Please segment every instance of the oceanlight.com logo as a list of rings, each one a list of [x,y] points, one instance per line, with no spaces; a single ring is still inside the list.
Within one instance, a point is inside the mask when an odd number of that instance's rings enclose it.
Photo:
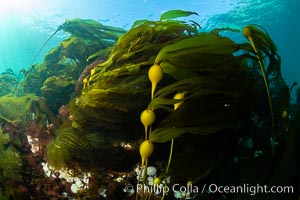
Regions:
[[[207,185],[207,188],[210,193],[217,193],[224,194],[228,193],[235,194],[248,194],[252,196],[260,193],[263,194],[290,194],[294,193],[294,189],[293,186],[274,186],[262,185],[258,184],[254,185],[245,184],[237,186],[238,185],[232,186],[225,186],[213,184],[209,184],[211,185]],[[206,184],[203,186],[206,187]]]

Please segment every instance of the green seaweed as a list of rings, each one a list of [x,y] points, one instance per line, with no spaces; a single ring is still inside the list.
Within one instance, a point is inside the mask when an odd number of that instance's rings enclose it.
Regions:
[[[85,156],[89,154],[88,153],[89,145],[83,135],[78,134],[75,129],[71,128],[62,128],[59,132],[58,136],[55,140],[48,144],[47,151],[47,156],[49,164],[55,168],[56,169],[67,168],[75,164],[76,160],[78,159],[82,159],[84,160],[89,158]],[[76,152],[76,154],[73,153]]]
[[[65,105],[69,102],[69,98],[74,91],[76,82],[71,78],[73,77],[61,76],[52,76],[48,78],[47,78],[40,89],[41,89],[42,94],[45,99],[45,101],[50,110],[51,110],[55,113],[57,113],[61,105]]]
[[[22,165],[22,162],[20,157],[19,154],[14,151],[10,150],[7,150],[1,153],[0,162],[0,172],[1,170],[0,176],[0,180],[12,179],[13,180],[20,180],[21,178],[20,173]]]
[[[222,37],[213,33],[205,33],[192,38],[184,39],[176,43],[166,46],[160,51],[155,60],[162,68],[165,73],[178,81],[163,87],[156,92],[155,97],[147,107],[153,109],[162,108],[168,110],[167,104],[170,106],[177,102],[167,98],[179,91],[185,91],[186,94],[183,105],[177,110],[170,113],[158,126],[150,135],[150,140],[156,142],[166,142],[185,133],[190,133],[203,135],[217,132],[223,129],[234,128],[236,125],[235,119],[248,110],[247,106],[243,107],[237,104],[238,99],[245,98],[252,99],[249,91],[253,91],[253,86],[254,80],[241,63],[240,57],[232,56],[235,52],[241,49],[241,47],[228,38]],[[226,109],[225,105],[230,104],[230,108]],[[248,106],[252,105],[249,101]]]
[[[2,153],[4,149],[3,147],[9,143],[10,141],[9,136],[8,134],[3,132],[2,128],[0,128],[0,153]]]
[[[63,24],[62,24],[60,28],[62,28],[65,32],[69,32],[70,33],[74,36],[80,37],[86,39],[93,40],[100,39],[113,40],[117,40],[120,36],[126,32],[124,29],[115,27],[102,25],[102,24],[94,20],[90,19],[83,20],[78,18],[74,18],[76,19],[65,20],[67,21]]]
[[[75,169],[73,168],[84,170],[94,171],[98,171],[104,168],[108,168],[115,167],[116,163],[115,156],[121,153],[119,148],[115,147],[113,153],[111,150],[114,138],[106,136],[104,133],[92,132],[86,135],[86,130],[82,130],[63,124],[56,132],[57,137],[47,145],[47,159],[50,165],[57,169],[66,168]],[[119,159],[123,156],[118,155]]]
[[[9,136],[9,135],[3,132],[2,128],[0,128],[0,177],[1,183],[8,180],[20,180],[21,178],[20,173],[22,165],[22,162],[19,153],[11,148],[7,148],[10,141]]]
[[[57,137],[52,145],[49,146],[49,160],[54,159],[55,151],[60,151],[60,149],[56,149],[54,144],[60,141],[67,150],[65,151],[71,154],[62,159],[62,164],[57,164],[57,161],[52,161],[56,166],[61,167],[70,163],[76,162],[80,167],[85,168],[92,163],[97,163],[97,161],[102,159],[111,160],[108,165],[113,165],[117,162],[106,156],[104,152],[110,151],[113,147],[116,154],[122,153],[122,149],[118,150],[113,146],[112,141],[130,137],[128,131],[136,127],[136,118],[145,104],[144,100],[147,95],[148,86],[146,79],[145,73],[149,65],[153,63],[157,53],[161,50],[162,47],[187,37],[186,31],[194,35],[198,34],[194,26],[190,25],[189,23],[172,21],[168,22],[154,22],[148,21],[132,29],[121,37],[114,46],[107,61],[97,66],[95,74],[89,77],[86,87],[82,90],[82,94],[78,96],[69,103],[69,111],[73,121],[70,125],[72,129],[66,129],[62,127],[57,130]],[[83,150],[75,146],[67,141],[86,141],[88,149]],[[103,152],[96,157],[90,156],[89,160],[81,160],[95,152]],[[100,129],[102,133],[92,134],[94,129]],[[109,138],[101,136],[103,133],[108,134]],[[98,59],[96,53],[92,58]],[[88,139],[93,135],[93,140]],[[74,137],[79,134],[80,138]],[[71,137],[75,139],[67,139]]]
[[[19,125],[23,125],[30,121],[35,121],[39,123],[44,124],[47,119],[56,125],[57,125],[57,120],[55,116],[49,108],[41,97],[36,96],[32,94],[30,94],[20,97],[8,96],[4,96],[0,97],[0,121],[6,123],[14,124]]]
[[[161,22],[163,20],[167,20],[176,18],[180,17],[184,17],[188,16],[193,15],[193,14],[198,15],[198,13],[189,11],[179,10],[172,10],[165,12],[160,16],[160,18]]]
[[[14,73],[11,69],[7,69],[6,71],[1,73],[0,76],[0,96],[8,95],[9,94],[13,94],[16,88],[18,81],[15,74]]]
[[[194,76],[193,72],[197,72],[210,70],[214,67],[217,67],[227,63],[233,59],[232,53],[240,49],[233,41],[228,38],[224,38],[213,34],[204,33],[194,37],[185,39],[173,44],[167,46],[162,49],[156,57],[155,62],[161,65],[165,73],[171,76],[177,80],[188,78],[189,75]],[[197,61],[201,60],[201,62]]]
[[[73,19],[67,21],[59,27],[57,31],[62,30],[71,34],[68,38],[64,39],[59,45],[53,48],[46,54],[42,63],[34,65],[25,73],[25,78],[18,85],[17,89],[15,89],[14,95],[21,96],[32,93],[38,96],[42,96],[46,101],[51,111],[56,114],[59,108],[70,100],[70,97],[80,90],[83,84],[83,80],[89,75],[89,71],[94,68],[93,63],[96,59],[101,60],[105,60],[111,49],[114,44],[121,35],[125,33],[123,29],[110,26],[106,26],[96,21],[92,20]]]
[[[67,163],[70,159],[70,153],[63,142],[55,141],[51,141],[47,146],[47,160],[50,165],[55,169],[60,169],[65,168],[67,167]]]
[[[137,158],[128,156],[127,152],[117,144],[129,142],[136,153],[141,139],[148,139],[156,146],[152,157],[147,158],[151,163],[159,162],[166,165],[166,170],[162,170],[161,178],[171,175],[173,180],[197,182],[212,174],[218,167],[236,157],[240,159],[254,159],[254,149],[247,151],[238,142],[250,137],[262,150],[268,159],[272,156],[270,152],[270,134],[271,130],[267,114],[269,109],[259,62],[263,63],[267,72],[266,76],[274,104],[275,125],[276,133],[272,138],[282,143],[284,122],[281,116],[288,103],[287,87],[281,76],[280,67],[280,59],[275,45],[266,31],[259,27],[254,25],[249,26],[253,33],[253,39],[257,44],[257,54],[249,43],[237,43],[229,37],[222,36],[221,32],[226,31],[236,37],[242,37],[241,31],[224,27],[210,32],[199,32],[200,25],[194,21],[185,21],[173,20],[178,17],[189,16],[196,13],[176,10],[165,13],[159,21],[141,20],[135,22],[130,30],[119,37],[111,49],[106,61],[96,65],[91,74],[86,77],[84,86],[80,93],[69,102],[70,122],[58,128],[55,139],[48,147],[48,160],[57,167],[71,167],[75,165],[81,169],[95,170],[99,168],[111,169],[124,163],[124,157],[134,163],[138,162]],[[159,66],[163,70],[163,75],[151,97],[152,88],[148,73],[151,66]],[[140,123],[140,115],[146,109],[155,112],[155,120],[144,134],[145,127]],[[69,47],[75,42],[80,35],[75,30],[69,29],[75,33],[65,44]],[[102,50],[88,54],[88,59],[102,59]],[[174,95],[184,93],[182,99],[174,99]],[[112,154],[119,158],[117,159],[107,156]],[[60,158],[54,158],[57,150]],[[82,24],[89,24],[94,22],[87,21]],[[174,104],[181,104],[175,109]],[[107,161],[100,164],[101,159]],[[169,161],[165,158],[169,154]],[[63,149],[57,148],[55,144]]]

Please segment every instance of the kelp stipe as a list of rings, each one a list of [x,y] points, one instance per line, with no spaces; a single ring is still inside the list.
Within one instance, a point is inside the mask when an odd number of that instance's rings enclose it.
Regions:
[[[39,50],[35,55],[32,60],[30,64],[30,67],[32,67],[36,59],[39,55],[46,45],[56,33],[63,29],[63,25],[60,25],[57,29],[44,43]],[[19,88],[19,83],[18,83],[14,92],[14,96],[18,96],[17,95]]]
[[[272,125],[272,127],[273,129],[275,125],[274,118],[272,101],[270,93],[267,79],[265,74],[265,70],[263,65],[261,56],[258,51],[256,47],[256,45],[253,40],[253,37],[254,36],[260,34],[260,37],[266,36],[260,31],[260,30],[256,28],[252,25],[247,25],[249,26],[244,27],[242,31],[243,35],[248,39],[250,43],[253,48],[257,58],[260,68],[264,82],[268,99],[269,104],[271,121]],[[272,42],[273,41],[269,42],[266,44],[274,43]],[[255,39],[260,38],[258,37],[256,38],[254,38]],[[264,37],[266,38],[268,37]]]
[[[32,62],[31,62],[30,66],[32,66],[35,61],[37,57],[41,52],[46,45],[54,35],[58,32],[63,29],[63,25],[60,25],[54,33],[47,39],[39,50],[33,58]]]

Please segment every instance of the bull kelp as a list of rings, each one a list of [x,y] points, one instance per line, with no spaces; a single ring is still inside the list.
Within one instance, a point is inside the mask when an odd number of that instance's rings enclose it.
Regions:
[[[47,103],[52,104],[53,93],[47,93],[51,90],[61,91],[54,94],[56,99],[59,103],[50,107],[55,114],[61,104],[66,104],[65,100],[70,100],[67,98],[61,97],[61,92],[62,92],[69,96],[74,92],[75,87],[70,88],[64,89],[55,87],[49,88],[46,82],[57,79],[57,81],[62,82],[69,81],[69,83],[63,83],[69,85],[78,83],[76,87],[78,91],[82,86],[82,81],[80,76],[84,70],[91,70],[94,62],[98,62],[101,60],[105,60],[115,42],[121,35],[125,33],[125,29],[110,27],[112,26],[106,26],[94,20],[70,19],[60,26],[50,38],[59,31],[63,31],[70,34],[70,36],[62,41],[59,45],[50,50],[44,57],[44,61],[38,64],[34,64],[29,70],[24,72],[25,78],[18,86],[15,93],[17,95],[22,95],[28,93],[35,93],[36,95],[43,96],[47,101]],[[40,88],[43,86],[42,91]]]
[[[171,176],[171,181],[190,182],[196,184],[208,177],[212,171],[232,160],[231,166],[264,158],[272,159],[277,144],[282,144],[286,139],[285,121],[281,117],[283,112],[288,106],[289,93],[280,72],[280,57],[277,53],[276,47],[267,32],[256,24],[245,27],[252,33],[252,43],[237,43],[228,37],[222,36],[223,31],[242,35],[238,30],[226,29],[218,29],[207,32],[201,31],[201,27],[193,21],[179,21],[169,16],[157,21],[142,20],[135,22],[131,29],[118,40],[106,61],[96,66],[94,73],[89,75],[79,96],[70,102],[69,109],[72,120],[70,125],[74,135],[79,134],[81,138],[92,135],[99,144],[93,144],[88,138],[83,139],[88,144],[76,146],[76,142],[65,142],[71,155],[61,162],[67,163],[71,160],[85,170],[95,170],[96,166],[118,169],[119,163],[126,154],[126,149],[119,148],[116,143],[128,143],[136,150],[145,134],[145,141],[141,143],[140,152],[142,158],[141,166],[146,169],[149,164],[158,161],[165,163],[166,169],[157,175],[166,184],[167,177]],[[57,130],[58,136],[54,143],[64,143],[65,126]],[[111,156],[120,159],[101,163],[108,158],[100,153],[112,148]],[[196,14],[192,12],[173,11],[175,17]],[[147,179],[141,179],[137,182],[148,184]],[[257,151],[262,151],[260,158],[256,158]],[[255,145],[250,147],[245,145],[250,141]],[[74,159],[79,153],[82,158]],[[178,94],[182,98],[172,98]],[[148,198],[146,194],[141,194],[143,198]],[[89,156],[97,153],[99,157]],[[141,117],[142,123],[138,122],[141,113]]]
[[[134,23],[129,31],[125,32],[121,29],[108,26],[102,26],[93,21],[76,19],[64,23],[59,29],[71,33],[70,37],[61,42],[59,46],[49,51],[42,63],[32,67],[23,83],[23,93],[35,92],[29,84],[32,78],[38,78],[35,72],[44,72],[36,93],[29,95],[24,99],[34,99],[35,108],[42,108],[43,120],[48,122],[47,131],[51,134],[43,157],[51,167],[56,181],[60,181],[59,170],[64,169],[75,175],[89,172],[89,187],[69,196],[94,199],[104,198],[113,199],[172,199],[176,198],[223,199],[222,194],[213,194],[194,190],[188,194],[177,191],[157,192],[146,188],[157,187],[163,188],[177,184],[196,189],[207,183],[214,183],[222,185],[242,185],[246,179],[248,185],[260,183],[272,185],[281,184],[289,185],[293,183],[292,177],[296,174],[296,144],[300,141],[296,133],[299,129],[299,101],[297,114],[291,116],[288,112],[289,108],[290,90],[282,77],[280,68],[281,60],[276,47],[269,34],[260,26],[252,24],[238,30],[227,28],[219,28],[209,31],[203,31],[201,26],[193,20],[183,20],[183,17],[198,16],[195,12],[179,10],[164,12],[158,21],[139,20]],[[24,119],[16,113],[17,117],[1,114],[1,120],[5,123],[21,123],[12,119]],[[246,199],[243,195],[226,194],[227,199]],[[4,100],[16,97],[6,96]],[[143,185],[138,190],[136,184]],[[263,200],[263,195],[256,197]],[[242,38],[236,41],[231,38]]]

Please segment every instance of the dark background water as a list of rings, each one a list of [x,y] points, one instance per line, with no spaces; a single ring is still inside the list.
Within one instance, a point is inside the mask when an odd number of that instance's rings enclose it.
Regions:
[[[0,17],[0,73],[9,68],[13,69],[16,74],[23,68],[27,69],[29,68],[33,58],[42,45],[57,28],[61,24],[67,19],[74,18],[91,18],[105,24],[129,29],[132,24],[135,20],[142,19],[158,20],[162,12],[173,9],[177,9],[188,10],[198,12],[199,16],[192,17],[206,30],[222,27],[228,27],[240,29],[245,25],[254,23],[259,24],[266,28],[277,46],[282,59],[282,73],[289,85],[295,81],[300,82],[300,69],[298,60],[300,57],[300,53],[297,48],[300,43],[299,37],[300,33],[299,20],[300,0],[193,0],[166,0],[162,1],[156,0],[121,0],[117,1],[99,0],[79,0],[75,1],[67,0],[62,1],[58,0],[48,0],[43,1],[31,0],[23,1],[13,0],[7,1],[1,0]],[[66,35],[62,31],[52,38],[34,62],[41,62],[47,51],[57,45]]]
[[[292,0],[290,1],[286,1],[288,8],[284,15],[282,16],[282,20],[277,23],[267,25],[266,27],[269,31],[273,39],[277,46],[282,59],[282,71],[283,75],[288,83],[291,84],[295,81],[300,85],[300,64],[299,66],[300,52],[298,48],[300,46],[300,21],[299,23],[300,15],[299,11],[300,5],[300,0]]]

